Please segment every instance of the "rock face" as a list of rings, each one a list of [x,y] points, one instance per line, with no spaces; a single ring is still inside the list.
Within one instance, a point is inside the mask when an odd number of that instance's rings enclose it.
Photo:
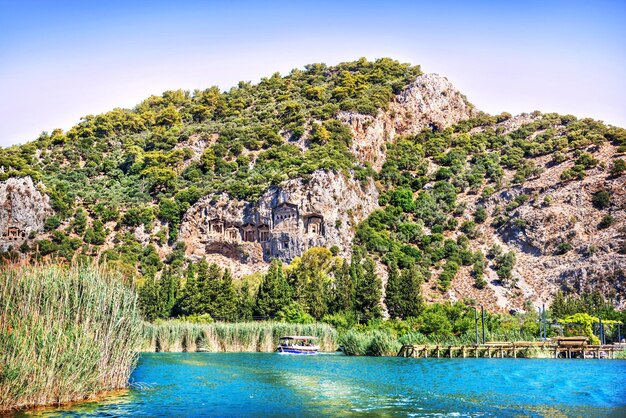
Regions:
[[[370,163],[375,170],[380,170],[384,162],[385,156],[385,143],[392,140],[398,135],[416,134],[425,128],[434,128],[441,130],[458,122],[475,116],[478,112],[455,87],[444,77],[434,74],[421,75],[403,91],[394,98],[387,111],[382,111],[376,116],[365,115],[352,112],[341,112],[338,117],[342,121],[351,127],[354,137],[352,151],[360,161]]]
[[[520,192],[533,197],[532,201],[519,207],[512,215],[512,219],[498,231],[505,242],[520,252],[519,270],[529,281],[536,282],[538,294],[542,294],[547,284],[578,293],[596,291],[612,298],[618,307],[626,307],[626,189],[624,185],[624,176],[613,178],[607,177],[606,171],[600,168],[589,171],[587,177],[581,181],[556,184],[546,183],[551,174],[561,173],[566,166],[547,170],[541,178],[529,183]],[[593,194],[602,190],[607,191],[611,197],[610,206],[604,209],[596,208],[592,203]],[[597,154],[609,160],[613,157],[614,147],[607,146]],[[608,215],[612,216],[613,224],[602,228],[602,218]]]
[[[340,254],[348,255],[356,224],[378,208],[378,192],[373,182],[360,183],[341,174],[317,171],[308,180],[296,179],[288,181],[280,186],[268,189],[256,203],[232,199],[223,194],[207,196],[191,207],[185,215],[181,227],[180,236],[186,242],[188,256],[207,257],[231,266],[236,272],[259,271],[259,266],[276,257],[288,262],[309,248],[316,246],[339,247]],[[240,269],[236,263],[248,266]]]
[[[560,181],[562,171],[572,168],[574,161],[555,165],[550,155],[534,159],[542,171],[537,177],[527,181],[521,186],[512,186],[483,201],[479,196],[470,194],[460,197],[460,201],[467,207],[465,219],[469,220],[477,205],[482,204],[490,215],[486,222],[478,226],[479,235],[472,243],[472,251],[481,250],[485,255],[494,244],[515,253],[516,259],[513,275],[518,283],[511,287],[503,287],[494,269],[493,260],[485,272],[488,285],[486,289],[478,291],[472,285],[474,280],[468,272],[463,272],[452,282],[451,289],[457,296],[470,297],[492,310],[524,309],[524,301],[531,301],[535,306],[548,305],[557,290],[577,293],[598,291],[611,300],[618,309],[626,307],[626,175],[610,177],[607,169],[615,159],[623,157],[612,144],[605,144],[593,152],[594,156],[605,163],[586,171],[585,179],[576,181]],[[498,227],[491,224],[497,213],[503,214],[504,208],[521,195],[525,195],[529,200],[507,213],[508,221]],[[605,208],[593,207],[592,198],[600,190],[606,190],[611,197],[609,206]],[[603,226],[602,221],[609,214],[612,218],[612,224]],[[505,175],[509,178],[514,174],[510,172]]]
[[[52,214],[52,210],[48,196],[38,190],[29,176],[21,178],[12,178],[0,183],[0,251],[6,251],[10,248],[17,248],[33,234],[41,232],[46,218]]]

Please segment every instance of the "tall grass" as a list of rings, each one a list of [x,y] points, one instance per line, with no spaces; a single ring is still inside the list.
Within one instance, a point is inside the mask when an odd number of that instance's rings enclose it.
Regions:
[[[471,332],[457,336],[429,335],[425,335],[418,332],[411,332],[399,337],[390,331],[384,330],[377,330],[363,331],[351,330],[343,333],[339,339],[338,343],[343,347],[344,351],[347,355],[359,355],[382,356],[396,355],[403,344],[442,346],[448,346],[475,345],[475,333]],[[533,335],[516,332],[501,333],[499,332],[486,332],[486,341],[493,341],[509,342],[516,341],[533,341],[536,339]],[[530,356],[542,356],[541,350],[536,350],[536,354],[531,348],[528,352]]]
[[[259,322],[227,323],[219,322],[208,324],[200,324],[171,320],[154,323],[149,330],[144,331],[145,339],[143,345],[144,351],[163,351],[167,352],[188,351],[239,352],[270,352],[275,350],[279,337],[287,335],[308,335],[318,337],[321,351],[334,351],[337,347],[337,332],[332,326],[323,323],[305,324],[296,324],[268,321]]]
[[[64,267],[56,265],[29,265],[19,264],[1,268],[0,273],[0,410],[32,406],[64,403],[88,398],[104,391],[126,387],[130,373],[136,361],[136,352],[142,340],[142,321],[138,311],[136,293],[124,286],[116,275],[91,265]]]

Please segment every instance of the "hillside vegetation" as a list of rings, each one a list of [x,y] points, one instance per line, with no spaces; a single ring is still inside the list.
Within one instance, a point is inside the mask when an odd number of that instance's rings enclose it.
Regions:
[[[165,287],[178,294],[168,300],[166,311],[146,312],[152,318],[194,314],[179,299],[199,277],[196,265],[185,256],[186,243],[178,237],[183,214],[203,196],[224,192],[233,198],[254,201],[269,187],[297,177],[305,180],[317,170],[338,172],[357,181],[374,180],[380,192],[379,209],[353,230],[359,262],[336,260],[317,277],[291,267],[290,291],[304,313],[315,318],[355,308],[360,321],[385,313],[398,318],[419,316],[421,307],[411,301],[480,300],[496,309],[529,307],[534,300],[550,300],[556,286],[575,293],[599,291],[617,306],[624,304],[623,288],[626,250],[623,185],[625,172],[626,130],[594,120],[559,114],[489,115],[483,113],[452,126],[432,126],[416,134],[397,136],[378,152],[384,163],[378,172],[356,158],[350,148],[356,132],[337,118],[340,112],[374,116],[387,112],[394,98],[421,75],[420,68],[385,58],[370,62],[364,59],[335,66],[312,64],[283,76],[275,74],[255,84],[244,82],[224,93],[215,87],[196,92],[172,91],[148,98],[133,109],[117,109],[101,115],[88,116],[65,133],[57,129],[29,143],[0,150],[0,180],[30,175],[50,198],[54,214],[46,220],[45,230],[2,255],[10,259],[26,253],[34,259],[53,257],[69,260],[92,258],[114,266],[144,286],[144,298]],[[365,273],[351,273],[355,287],[360,274],[375,288],[366,307],[354,308],[354,303],[364,303],[351,292],[343,308],[336,308],[336,294],[323,306],[306,302],[325,287],[335,292],[341,285],[342,268]],[[246,312],[263,314],[258,294],[262,277],[246,278],[252,285],[244,291],[226,284],[225,291],[241,300],[258,299]],[[548,210],[569,203],[580,184],[586,193],[578,205],[587,211],[561,219]],[[563,271],[541,292],[551,264],[578,270]],[[598,287],[574,278],[579,276],[605,277]],[[554,225],[554,231],[538,236],[535,232],[546,225]],[[536,283],[531,283],[530,271],[541,271]],[[384,299],[384,309],[376,303]],[[596,263],[598,271],[588,269]]]

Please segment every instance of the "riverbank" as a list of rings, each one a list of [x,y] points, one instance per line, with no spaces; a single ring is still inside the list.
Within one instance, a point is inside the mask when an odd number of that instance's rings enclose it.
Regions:
[[[334,327],[324,323],[299,324],[271,321],[266,321],[231,323],[219,322],[204,324],[193,323],[174,320],[170,320],[144,325],[143,340],[141,346],[141,351],[148,352],[194,352],[198,351],[219,352],[271,352],[276,350],[278,338],[288,335],[308,335],[318,337],[318,342],[322,351],[335,351],[339,347],[338,334]]]

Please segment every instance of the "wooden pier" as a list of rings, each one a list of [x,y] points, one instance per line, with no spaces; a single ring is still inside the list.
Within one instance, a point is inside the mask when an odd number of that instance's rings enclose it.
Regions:
[[[549,353],[554,358],[615,358],[615,351],[623,351],[623,347],[611,345],[590,345],[589,344],[571,341],[519,342],[494,342],[476,345],[403,345],[397,355],[398,357],[426,358],[430,357],[439,358],[510,358],[526,357],[527,350],[543,350]]]

